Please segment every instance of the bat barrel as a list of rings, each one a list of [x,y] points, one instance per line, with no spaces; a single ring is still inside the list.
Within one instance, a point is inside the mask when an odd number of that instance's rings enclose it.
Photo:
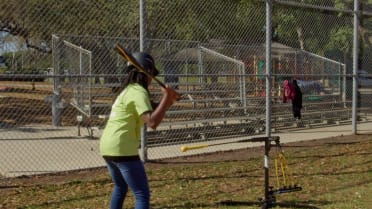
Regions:
[[[198,145],[194,145],[186,146],[187,145],[181,146],[181,151],[183,152],[190,151],[188,150],[200,149],[205,148],[209,146],[208,144],[202,144]]]

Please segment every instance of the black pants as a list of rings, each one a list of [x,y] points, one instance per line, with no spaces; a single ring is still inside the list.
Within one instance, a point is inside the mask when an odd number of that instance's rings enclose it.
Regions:
[[[294,118],[299,119],[301,119],[301,108],[303,107],[299,106],[298,106],[294,104],[292,104],[292,110]]]

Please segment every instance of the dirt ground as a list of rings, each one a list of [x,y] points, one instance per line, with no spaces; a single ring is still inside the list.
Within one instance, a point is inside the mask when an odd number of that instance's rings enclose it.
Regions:
[[[55,184],[61,184],[76,180],[92,180],[97,176],[107,174],[107,169],[103,167],[76,171],[72,171],[50,174],[30,176],[24,176],[13,178],[0,179],[0,191],[15,189],[19,187],[24,187],[36,185]],[[259,157],[263,156],[264,152],[264,147],[253,147],[238,150],[218,152],[170,159],[165,159],[157,161],[147,162],[145,165],[147,169],[156,168],[163,166],[172,166],[184,164],[212,162],[232,161],[236,161]],[[306,149],[333,144],[347,144],[371,140],[372,134],[363,134],[361,135],[356,135],[340,136],[323,139],[296,142],[284,144],[281,144],[283,150],[296,148],[297,150]]]

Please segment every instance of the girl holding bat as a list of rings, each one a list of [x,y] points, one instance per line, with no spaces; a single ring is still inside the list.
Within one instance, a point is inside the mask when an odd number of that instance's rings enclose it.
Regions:
[[[144,166],[139,156],[138,149],[140,145],[141,129],[144,124],[154,129],[158,126],[164,117],[165,113],[172,104],[179,99],[179,94],[166,85],[162,89],[163,96],[157,107],[153,108],[150,101],[150,94],[148,88],[152,80],[152,76],[157,76],[159,72],[155,67],[154,60],[151,55],[143,52],[138,52],[131,54],[134,58],[148,74],[148,75],[139,71],[131,64],[128,65],[127,70],[128,75],[123,83],[123,89],[116,99],[112,107],[110,116],[100,140],[100,152],[104,159],[111,177],[114,183],[114,188],[111,196],[110,209],[122,209],[126,195],[129,188],[134,193],[135,199],[135,209],[146,209],[150,208],[150,194],[148,181]]]

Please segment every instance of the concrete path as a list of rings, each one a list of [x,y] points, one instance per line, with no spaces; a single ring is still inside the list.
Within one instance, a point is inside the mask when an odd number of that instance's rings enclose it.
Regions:
[[[11,177],[72,170],[105,166],[104,162],[100,156],[98,148],[100,141],[96,139],[92,140],[80,137],[65,137],[71,135],[71,131],[76,131],[76,127],[57,129],[44,128],[39,130],[34,128],[29,127],[24,129],[17,129],[18,134],[13,130],[4,131],[0,129],[0,175],[7,177]],[[281,143],[325,138],[335,136],[348,135],[352,135],[352,127],[350,123],[349,125],[338,126],[310,129],[287,131],[283,131],[279,133],[273,133],[272,136],[280,136]],[[184,152],[180,152],[181,145],[177,145],[149,148],[148,151],[148,158],[153,159],[170,158],[180,156],[185,156],[218,151],[223,150],[230,150],[256,146],[261,146],[264,144],[247,142],[248,143],[232,143]],[[372,122],[358,124],[358,133],[372,133]],[[220,140],[215,143],[228,142],[242,139],[241,137],[227,140]],[[51,133],[45,132],[55,131],[55,133],[51,139]],[[253,136],[243,138],[252,138]]]

